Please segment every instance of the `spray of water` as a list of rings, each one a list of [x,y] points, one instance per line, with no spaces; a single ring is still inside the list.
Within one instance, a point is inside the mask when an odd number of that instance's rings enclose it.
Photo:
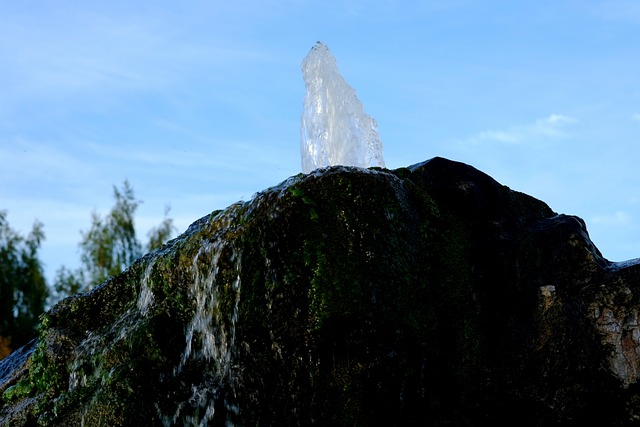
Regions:
[[[336,60],[324,43],[317,42],[302,63],[302,70],[306,88],[301,125],[301,146],[302,172],[307,173],[321,167],[335,165],[366,167],[378,166],[384,168],[383,149],[376,121],[364,112],[363,105],[357,97],[355,91],[344,79],[337,68]]]

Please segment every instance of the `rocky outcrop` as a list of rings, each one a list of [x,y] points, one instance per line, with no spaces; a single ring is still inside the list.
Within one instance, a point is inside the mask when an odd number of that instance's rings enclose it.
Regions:
[[[1,424],[21,426],[134,425],[483,425],[500,422],[515,425],[632,424],[640,418],[640,323],[640,262],[610,263],[591,242],[582,219],[554,213],[545,203],[506,187],[469,165],[438,158],[397,171],[333,167],[294,177],[255,196],[251,201],[234,205],[198,220],[182,235],[92,291],[62,301],[43,317],[38,339],[0,363]]]

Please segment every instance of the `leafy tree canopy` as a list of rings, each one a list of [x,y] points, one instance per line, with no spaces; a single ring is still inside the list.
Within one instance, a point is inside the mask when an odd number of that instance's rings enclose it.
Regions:
[[[35,336],[35,329],[39,321],[39,316],[44,312],[49,291],[44,277],[42,265],[38,257],[38,251],[42,242],[45,238],[42,224],[36,220],[29,235],[24,237],[10,227],[6,211],[0,211],[0,359],[8,354],[11,350],[22,346]]]
[[[0,210],[0,359],[35,337],[40,315],[50,306],[67,296],[89,290],[112,276],[121,272],[143,254],[143,250],[150,251],[160,248],[174,233],[173,219],[168,218],[169,207],[165,208],[165,219],[147,234],[149,241],[144,247],[136,236],[134,216],[141,201],[137,200],[130,184],[125,180],[121,188],[113,187],[115,204],[107,215],[103,217],[95,211],[91,213],[91,225],[88,231],[82,231],[79,245],[81,256],[81,266],[74,271],[63,266],[57,270],[52,289],[48,287],[38,255],[38,250],[45,237],[42,223],[36,221],[29,235],[24,237],[10,227],[6,211]]]
[[[121,188],[114,187],[113,192],[115,203],[110,212],[103,218],[98,212],[92,212],[92,223],[88,231],[81,232],[82,238],[79,244],[81,255],[81,267],[74,272],[63,266],[57,272],[54,285],[55,295],[53,299],[58,300],[64,297],[82,291],[87,291],[112,276],[120,273],[130,265],[143,254],[143,246],[136,235],[135,224],[135,213],[141,201],[137,200],[130,184],[125,180]],[[171,236],[175,230],[172,219],[168,218],[169,206],[165,210],[165,218],[159,226],[152,229],[148,234],[149,242],[144,248],[147,252],[160,248]]]

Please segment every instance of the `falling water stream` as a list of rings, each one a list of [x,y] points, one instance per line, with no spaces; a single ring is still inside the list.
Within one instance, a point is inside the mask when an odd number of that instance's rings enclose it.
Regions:
[[[237,203],[209,220],[216,222],[216,233],[210,238],[203,240],[191,263],[190,270],[192,279],[188,289],[189,297],[194,303],[193,315],[186,325],[184,349],[179,361],[172,371],[161,374],[161,381],[171,381],[177,379],[192,364],[204,365],[203,382],[191,385],[191,397],[182,402],[178,402],[172,410],[156,408],[163,425],[207,426],[215,416],[215,408],[224,386],[224,407],[227,413],[237,414],[239,409],[235,403],[236,381],[234,362],[236,329],[239,313],[241,283],[240,274],[242,253],[236,248],[233,237],[234,228],[239,215],[249,215],[251,202]],[[153,257],[145,269],[136,303],[122,314],[107,331],[91,333],[78,347],[70,370],[69,391],[90,386],[99,387],[110,381],[113,372],[106,368],[104,355],[127,345],[127,341],[148,314],[155,301],[153,290],[153,270],[156,262]],[[230,304],[231,310],[221,306]],[[228,418],[225,425],[232,425]],[[85,409],[85,415],[93,401]]]
[[[152,270],[155,264],[151,261],[146,268],[141,283],[141,289],[135,306],[128,309],[114,322],[106,332],[91,332],[75,350],[75,357],[70,369],[69,384],[69,392],[88,386],[96,386],[101,387],[109,381],[113,372],[105,367],[105,361],[104,354],[115,351],[126,342],[133,331],[139,327],[140,319],[147,315],[148,310],[154,299],[150,284]],[[85,426],[85,419],[88,409],[96,395],[85,407],[80,426]]]
[[[179,375],[190,362],[204,362],[207,368],[205,373],[207,381],[192,385],[192,397],[179,405],[173,414],[161,414],[164,426],[179,425],[205,426],[215,415],[215,405],[222,387],[226,384],[231,392],[224,395],[224,405],[227,412],[238,413],[238,408],[234,401],[236,389],[236,377],[233,372],[233,358],[235,351],[236,325],[239,317],[240,289],[241,252],[235,247],[233,241],[226,233],[232,230],[236,215],[241,205],[237,204],[237,209],[229,209],[215,217],[219,222],[220,233],[216,234],[211,241],[204,242],[192,261],[193,281],[190,288],[190,296],[195,302],[195,310],[192,318],[186,328],[186,343],[179,364],[174,370],[173,375]],[[230,314],[222,308],[223,298],[233,303]],[[224,256],[229,256],[223,260],[231,264],[225,266],[223,275],[220,264]],[[183,415],[186,404],[196,410],[194,415],[188,411]],[[227,419],[227,426],[232,423]]]

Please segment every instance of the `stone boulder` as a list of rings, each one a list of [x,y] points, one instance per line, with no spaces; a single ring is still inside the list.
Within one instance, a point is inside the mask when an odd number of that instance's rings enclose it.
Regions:
[[[640,418],[640,323],[640,262],[612,263],[605,259],[591,241],[581,218],[555,213],[543,202],[502,185],[473,167],[436,157],[421,164],[395,170],[332,167],[297,176],[241,202],[197,220],[183,234],[88,293],[76,295],[59,303],[43,317],[37,340],[0,362],[0,425],[30,426],[309,425],[345,426],[390,425],[486,425],[497,422],[523,426],[600,424],[629,425]]]

